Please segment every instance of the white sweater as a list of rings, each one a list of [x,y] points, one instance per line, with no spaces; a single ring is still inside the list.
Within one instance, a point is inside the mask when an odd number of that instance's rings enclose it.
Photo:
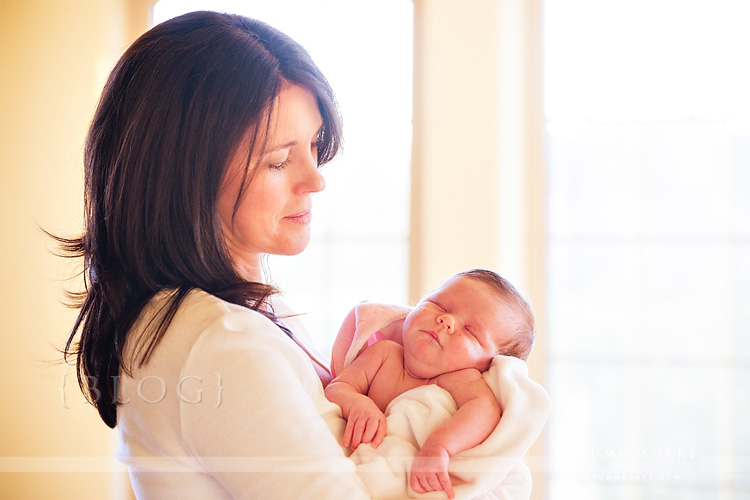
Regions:
[[[226,302],[196,289],[188,295],[147,364],[119,378],[118,426],[121,443],[118,457],[128,466],[133,487],[138,500],[165,499],[317,499],[340,499],[353,500],[370,498],[351,461],[339,445],[344,425],[339,408],[325,399],[322,386],[308,357],[301,348],[268,319],[258,313]],[[132,340],[143,334],[144,327],[157,309],[166,303],[166,294],[159,294],[149,305],[131,332],[125,359],[139,359]],[[284,321],[297,336],[304,334],[291,318]]]

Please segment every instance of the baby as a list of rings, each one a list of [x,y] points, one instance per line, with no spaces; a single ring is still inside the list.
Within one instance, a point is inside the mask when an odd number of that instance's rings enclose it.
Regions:
[[[529,304],[510,283],[492,271],[477,269],[456,274],[445,281],[402,319],[392,322],[379,332],[386,339],[375,343],[363,351],[347,366],[341,370],[324,391],[328,399],[340,406],[347,422],[342,445],[355,449],[364,442],[376,447],[384,440],[386,423],[384,412],[394,398],[407,390],[428,384],[436,384],[449,392],[458,406],[458,410],[449,421],[431,434],[420,450],[411,469],[409,483],[416,493],[443,490],[450,499],[455,496],[448,474],[449,457],[482,443],[497,426],[502,412],[495,397],[480,373],[488,369],[493,358],[499,354],[526,359],[532,347],[535,335],[533,313]],[[351,313],[341,328],[352,328]]]

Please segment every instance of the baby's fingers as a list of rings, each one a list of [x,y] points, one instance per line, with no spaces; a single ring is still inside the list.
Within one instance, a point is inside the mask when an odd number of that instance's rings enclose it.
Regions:
[[[432,491],[436,491],[443,490],[449,499],[453,499],[455,496],[448,474],[444,472],[434,473],[427,473],[425,472],[419,473],[411,472],[410,482],[411,488],[417,493],[426,493]]]
[[[418,493],[426,493],[430,490],[426,490],[422,485],[422,482],[419,476],[412,472],[411,475],[411,479],[409,479],[409,483],[412,489]]]
[[[453,499],[455,495],[448,474],[444,472],[439,472],[441,473],[437,473],[437,478],[440,484],[442,490],[444,490],[447,495],[448,499]]]
[[[354,427],[354,422],[350,419],[347,423],[343,437],[342,444],[344,448],[348,448],[351,444],[353,435]]]
[[[366,426],[361,439],[361,443],[370,443],[376,448],[382,441],[385,434],[385,421],[375,417],[374,417],[367,420]]]
[[[386,422],[385,418],[383,418],[378,420],[378,425],[376,433],[371,442],[374,447],[378,447],[383,441],[386,434]]]
[[[439,481],[436,475],[431,473],[424,473],[420,474],[412,474],[411,485],[415,492],[420,493],[424,493],[432,491],[437,491],[442,489]]]
[[[422,486],[419,478],[416,473],[412,472],[411,471],[410,478],[410,485],[413,490],[417,493],[425,493],[426,491]]]
[[[450,499],[454,498],[454,493],[448,474],[449,456],[447,451],[443,448],[436,446],[429,447],[426,443],[419,452],[412,466],[410,483],[415,492],[422,493],[428,491],[444,490]]]
[[[357,419],[352,427],[351,444],[351,449],[354,450],[363,442],[362,439],[363,434],[366,428],[367,420],[365,419]],[[347,425],[348,428],[351,423],[351,420]]]

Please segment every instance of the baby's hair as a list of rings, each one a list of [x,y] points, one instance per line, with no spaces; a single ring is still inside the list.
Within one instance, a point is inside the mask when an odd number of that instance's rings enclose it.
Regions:
[[[525,361],[531,351],[536,336],[534,314],[531,305],[516,289],[510,282],[495,272],[485,269],[474,269],[457,273],[457,276],[464,276],[481,281],[489,285],[505,299],[516,313],[517,324],[515,336],[507,343],[500,347],[498,354],[516,357]]]

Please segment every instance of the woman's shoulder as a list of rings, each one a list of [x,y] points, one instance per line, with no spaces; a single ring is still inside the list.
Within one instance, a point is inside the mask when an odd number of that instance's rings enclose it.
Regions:
[[[173,320],[175,326],[181,330],[188,328],[200,330],[202,336],[208,335],[213,337],[226,335],[234,337],[246,338],[253,335],[268,336],[274,338],[287,338],[283,331],[269,318],[257,311],[224,300],[200,289],[194,289],[188,293],[179,308]]]
[[[211,376],[218,371],[228,377],[245,377],[254,378],[269,373],[284,371],[311,386],[318,381],[309,359],[301,348],[273,321],[259,312],[226,301],[202,290],[196,289],[189,291],[180,303],[165,332],[145,365],[135,371],[134,375],[141,378],[150,376],[179,378],[186,374],[195,377]],[[147,343],[160,314],[165,312],[175,292],[164,291],[156,295],[146,309],[128,340],[126,359],[137,360],[141,347]]]
[[[182,325],[193,324],[187,328],[197,327],[189,346],[182,370],[194,376],[209,378],[216,373],[220,373],[224,384],[229,386],[232,380],[240,379],[242,384],[267,378],[278,379],[289,376],[297,380],[311,393],[319,382],[309,359],[294,341],[277,325],[261,313],[226,301],[197,289],[189,294],[175,319],[175,333],[182,334]]]
[[[178,323],[185,322],[196,325],[208,322],[213,322],[219,319],[226,318],[233,319],[237,321],[242,320],[274,324],[268,318],[259,312],[237,304],[231,303],[201,289],[191,289],[180,303],[173,321]],[[156,295],[149,306],[155,310],[160,310],[168,305],[168,301],[177,293],[173,291],[163,291]]]
[[[199,289],[193,289],[184,297],[169,324],[153,355],[153,361],[171,359],[170,365],[174,366],[181,360],[186,363],[191,359],[205,359],[212,355],[233,350],[255,353],[263,350],[263,346],[282,351],[294,350],[293,343],[275,323],[261,313],[239,305],[231,303]],[[175,291],[164,291],[157,294],[149,304],[141,318],[130,341],[132,345],[138,345],[137,338],[148,335],[159,315],[164,313],[174,295]]]
[[[255,358],[270,355],[292,356],[296,360],[299,356],[296,345],[279,326],[264,314],[239,305],[228,302],[204,291],[196,289],[190,292],[181,305],[174,319],[174,329],[181,334],[188,330],[194,330],[196,334],[192,342],[191,359],[203,359],[210,353],[233,357],[237,353]]]

